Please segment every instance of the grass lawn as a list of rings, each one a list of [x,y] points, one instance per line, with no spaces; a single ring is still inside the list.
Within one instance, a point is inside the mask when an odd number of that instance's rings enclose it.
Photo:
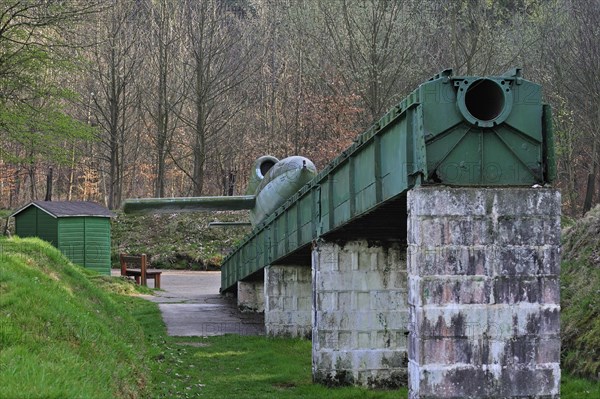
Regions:
[[[156,305],[136,298],[129,298],[127,303],[134,317],[139,321],[146,333],[151,360],[152,398],[195,398],[199,397],[250,398],[394,398],[398,399],[407,398],[407,389],[391,391],[375,391],[352,387],[342,388],[329,388],[312,383],[311,368],[311,342],[306,340],[276,339],[261,337],[245,337],[232,335],[217,337],[168,337]],[[561,389],[561,399],[600,399],[600,383],[563,374]]]
[[[306,340],[280,339],[231,335],[205,338],[195,337],[168,337],[156,305],[136,298],[130,298],[128,303],[132,313],[139,321],[146,332],[148,351],[151,361],[152,388],[153,398],[194,398],[198,397],[215,398],[325,398],[407,398],[407,390],[391,391],[375,391],[352,387],[332,389],[312,383],[311,368],[311,342]]]

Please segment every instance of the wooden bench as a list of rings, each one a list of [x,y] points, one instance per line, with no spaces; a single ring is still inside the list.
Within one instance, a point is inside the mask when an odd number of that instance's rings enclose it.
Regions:
[[[121,276],[130,277],[134,277],[137,284],[147,286],[147,279],[154,279],[154,288],[160,289],[161,271],[147,268],[148,263],[146,254],[139,255],[130,255],[120,254]]]

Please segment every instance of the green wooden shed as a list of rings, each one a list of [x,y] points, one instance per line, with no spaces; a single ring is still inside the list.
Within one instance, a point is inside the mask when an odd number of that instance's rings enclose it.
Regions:
[[[111,265],[111,242],[110,219],[113,215],[107,208],[93,202],[75,201],[34,201],[19,209],[12,215],[15,219],[15,233],[21,237],[38,237],[49,242],[58,249],[74,263],[106,275],[110,275]]]

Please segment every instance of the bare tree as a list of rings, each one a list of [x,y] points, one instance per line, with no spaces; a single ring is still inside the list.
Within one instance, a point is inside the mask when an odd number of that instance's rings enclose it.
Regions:
[[[567,1],[557,0],[549,3],[540,17],[542,23],[538,25],[544,34],[538,45],[540,60],[535,69],[543,71],[537,75],[544,84],[546,96],[553,108],[559,182],[568,211],[572,215],[589,210],[594,201],[594,189],[599,176],[600,131],[598,127],[600,122],[600,77],[600,51],[598,43],[600,18],[600,1],[590,1],[571,0]]]
[[[203,0],[75,1],[5,0],[0,6],[0,161],[0,190],[11,205],[40,195],[43,172],[54,166],[57,196],[77,196],[76,184],[86,186],[81,195],[103,196],[110,207],[117,207],[124,195],[181,195],[234,192],[246,176],[237,174],[265,151],[280,157],[298,153],[309,156],[322,166],[350,143],[351,139],[419,83],[443,68],[452,67],[457,74],[487,75],[501,73],[515,66],[524,66],[528,78],[543,83],[546,99],[553,105],[559,181],[570,213],[578,213],[598,200],[600,187],[599,33],[599,0],[440,1],[436,0]],[[82,143],[83,124],[65,123],[65,115],[89,124],[98,123],[98,142]],[[88,73],[82,77],[72,70],[74,56],[85,60]],[[96,11],[97,18],[85,18]]]
[[[65,37],[80,25],[81,21],[90,15],[97,13],[100,9],[97,1],[50,2],[42,0],[4,0],[0,6],[0,74],[0,100],[26,101],[39,97],[43,88],[36,84],[35,73],[42,69],[52,67],[51,61],[64,61],[65,54],[57,50],[67,47],[73,47],[75,43],[65,41]]]
[[[222,137],[233,118],[239,117],[238,112],[246,101],[242,85],[252,73],[251,62],[257,52],[253,37],[248,34],[252,10],[242,4],[228,6],[226,1],[208,0],[200,2],[190,0],[185,2],[184,22],[186,46],[189,51],[186,58],[191,60],[184,70],[189,76],[187,89],[185,93],[190,106],[178,115],[186,126],[191,130],[191,142],[192,170],[189,174],[193,185],[192,193],[197,196],[202,194],[205,180],[205,168],[209,141],[214,146],[227,146],[227,140]]]
[[[117,0],[97,25],[97,42],[91,51],[93,60],[90,64],[94,80],[90,93],[95,119],[101,127],[101,142],[104,148],[103,157],[108,167],[107,206],[112,209],[120,205],[123,193],[127,137],[132,131],[132,113],[138,98],[134,87],[135,79],[142,62],[142,53],[139,47],[139,7],[128,1]]]
[[[570,66],[569,73],[571,82],[568,87],[571,91],[575,103],[580,110],[580,126],[587,130],[589,139],[587,143],[582,146],[582,150],[587,154],[587,167],[588,171],[586,192],[583,207],[583,214],[591,209],[593,202],[596,181],[600,168],[600,27],[600,0],[572,0],[572,14],[573,22],[569,37],[569,47],[571,51],[567,53],[570,59]]]
[[[145,110],[150,120],[149,128],[156,130],[152,136],[154,144],[154,197],[165,197],[168,153],[172,144],[171,140],[173,133],[177,127],[177,120],[176,116],[182,105],[183,93],[181,77],[175,70],[180,67],[179,58],[182,54],[181,29],[182,4],[169,0],[157,0],[147,3],[147,17],[150,23],[150,27],[146,40],[148,55],[144,73],[146,84],[142,89],[145,97]]]
[[[322,29],[326,32],[325,36],[315,37],[312,44],[317,45],[345,86],[347,93],[357,93],[361,98],[367,110],[367,124],[382,115],[406,90],[407,82],[411,77],[411,61],[415,51],[415,40],[409,39],[417,35],[414,24],[409,23],[412,12],[412,4],[408,2],[368,0],[342,0],[333,2],[325,0],[318,0],[318,9],[321,14]]]

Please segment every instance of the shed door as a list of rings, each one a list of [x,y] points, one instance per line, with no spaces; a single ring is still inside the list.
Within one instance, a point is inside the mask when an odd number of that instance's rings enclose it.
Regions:
[[[92,217],[87,217],[84,224],[85,242],[85,267],[104,274],[110,274],[110,222],[108,218]]]
[[[80,217],[59,218],[59,249],[74,263],[85,267],[85,218]]]

